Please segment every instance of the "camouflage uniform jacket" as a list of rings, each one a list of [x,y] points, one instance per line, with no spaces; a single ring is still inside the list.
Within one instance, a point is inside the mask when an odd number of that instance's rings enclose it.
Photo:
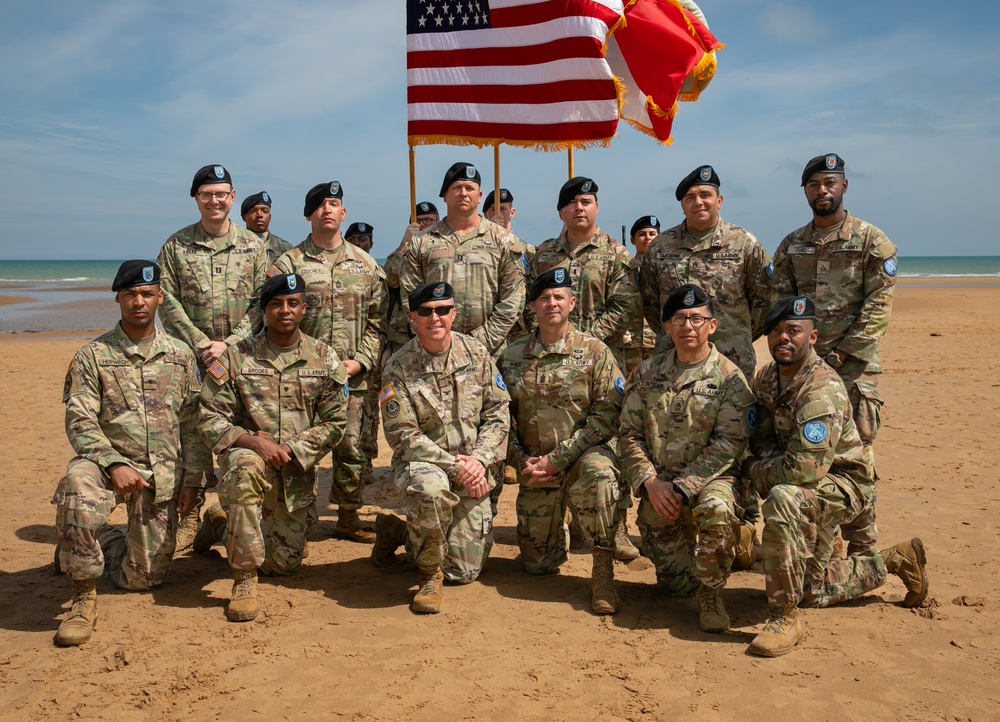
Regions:
[[[391,347],[398,350],[412,337],[408,317],[402,306],[400,294],[400,272],[402,260],[403,246],[397,248],[387,256],[385,264],[383,268],[386,275],[389,299],[389,309],[387,315],[387,336]]]
[[[755,425],[755,400],[740,369],[711,345],[709,355],[700,367],[685,370],[676,363],[676,349],[660,353],[643,362],[629,379],[620,420],[621,467],[624,479],[638,496],[644,493],[642,483],[651,476],[674,483],[690,504],[708,483],[731,471],[742,455]]]
[[[365,368],[365,372],[357,374],[349,380],[351,390],[366,390],[368,386],[368,372],[377,362],[385,336],[388,296],[384,271],[370,255],[345,241],[332,253],[332,259],[313,242],[311,234],[301,243],[281,256],[268,273],[297,273],[305,279],[307,308],[300,327],[302,332],[331,346],[341,360],[356,360]]]
[[[567,268],[577,299],[576,306],[570,317],[570,322],[581,331],[595,336],[614,349],[620,347],[625,333],[639,311],[640,303],[636,288],[634,269],[638,266],[626,248],[598,229],[592,238],[577,246],[568,241],[564,232],[558,237],[547,240],[538,246],[530,266],[527,282],[528,287],[542,273],[556,267]],[[536,325],[533,314],[529,314],[531,325]]]
[[[268,265],[273,265],[276,260],[284,253],[293,247],[291,243],[273,233],[267,231],[263,239],[264,245]]]
[[[492,355],[498,352],[523,308],[525,293],[523,256],[519,257],[514,247],[515,236],[500,226],[481,217],[479,227],[467,234],[460,234],[453,230],[444,219],[413,237],[404,251],[399,272],[401,303],[405,314],[409,312],[408,295],[422,283],[444,281],[452,284],[456,309],[453,331],[471,335],[487,347]]]
[[[212,473],[212,457],[197,431],[199,384],[195,359],[190,347],[163,333],[157,331],[146,359],[119,326],[90,342],[75,355],[66,376],[63,396],[67,436],[77,455],[105,469],[120,462],[129,465],[154,486],[156,504],[175,497],[181,486],[201,488],[206,484],[205,472]]]
[[[853,411],[845,386],[837,374],[813,350],[783,392],[779,387],[779,370],[775,363],[768,363],[756,375],[752,386],[757,397],[758,429],[750,443],[755,459],[750,466],[750,477],[758,493],[765,497],[774,485],[781,483],[810,488],[829,474],[847,492],[862,500],[870,497],[873,481],[863,453],[864,448],[853,421]]]
[[[818,237],[813,222],[784,237],[775,254],[774,280],[777,291],[782,296],[807,295],[814,299],[818,320],[819,339],[815,347],[818,355],[825,356],[835,349],[866,362],[866,372],[877,373],[881,371],[878,350],[880,341],[888,327],[897,272],[896,247],[878,228],[848,213],[839,232],[827,241]]]
[[[347,373],[335,351],[325,343],[302,334],[296,352],[297,360],[281,368],[269,346],[265,329],[255,337],[227,350],[219,361],[209,366],[201,394],[200,432],[216,454],[227,451],[244,433],[269,432],[278,444],[288,444],[295,459],[281,469],[286,507],[291,511],[307,506],[315,496],[316,475],[312,469],[342,438],[346,424]]]
[[[547,350],[539,339],[537,330],[509,345],[501,356],[501,369],[511,397],[511,430],[508,445],[508,460],[519,471],[528,457],[546,455],[561,473],[573,465],[585,451],[612,438],[616,433],[625,384],[611,352],[603,342],[570,326],[565,335]]]
[[[664,330],[661,318],[663,307],[669,294],[679,286],[689,283],[699,286],[713,299],[719,326],[710,339],[720,352],[735,363],[749,376],[753,374],[756,358],[752,342],[761,335],[765,317],[775,300],[771,276],[773,269],[768,252],[749,231],[720,219],[712,238],[700,244],[693,243],[687,232],[686,222],[662,232],[652,243],[646,253],[638,275],[644,318],[656,332],[662,349],[672,348],[672,341]]]
[[[655,348],[657,339],[657,329],[662,329],[662,323],[658,320],[656,325],[651,325],[646,319],[643,313],[637,313],[630,324],[625,339],[625,347],[633,349],[650,349]],[[637,266],[634,271],[637,287],[639,286],[642,262],[644,258],[635,257]],[[656,314],[659,320],[660,314]],[[642,296],[640,291],[640,301]]]
[[[253,233],[231,222],[226,236],[214,237],[207,235],[199,222],[184,228],[172,235],[161,249],[158,260],[161,270],[161,288],[165,294],[160,316],[165,330],[194,349],[208,341],[222,341],[231,346],[251,337],[262,327],[262,316],[259,306],[259,296],[267,268],[263,242]]]
[[[450,351],[445,359],[437,358],[426,351],[417,338],[412,339],[390,359],[383,372],[384,385],[379,395],[386,439],[393,451],[393,466],[397,467],[412,462],[426,462],[441,467],[455,483],[459,469],[454,454],[472,455],[487,467],[505,458],[510,424],[506,386],[487,349],[473,338],[452,332]]]

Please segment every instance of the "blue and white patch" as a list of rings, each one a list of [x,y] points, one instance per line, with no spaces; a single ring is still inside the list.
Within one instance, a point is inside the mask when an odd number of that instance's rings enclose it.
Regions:
[[[699,175],[701,180],[706,181],[711,180],[713,170],[711,166],[704,166],[700,171]]]
[[[772,262],[769,262],[765,269],[765,274],[769,279],[773,279],[774,270],[774,266]]]
[[[475,178],[477,172],[475,166],[471,165],[466,165],[465,172],[467,178],[471,179]]]
[[[424,202],[423,202],[419,204],[419,208],[420,212],[425,214],[429,212],[430,208],[428,203]]]
[[[444,296],[445,292],[445,283],[440,283],[433,289],[432,296],[436,299],[440,299]]]
[[[265,191],[266,192],[262,192],[262,199],[266,204],[270,204],[271,200],[268,193]]]
[[[343,385],[343,394],[346,399],[349,395],[349,382],[345,381]]]
[[[214,174],[218,179],[223,179],[225,175],[225,171],[224,167],[220,165],[216,165],[213,169]]]
[[[616,389],[622,396],[625,392],[625,380],[622,376],[618,376],[615,380],[614,384]]]
[[[565,279],[565,269],[561,268],[557,268],[554,272],[554,281],[557,283],[563,283]]]
[[[816,444],[820,443],[827,438],[827,427],[825,423],[818,419],[807,422],[803,427],[803,436],[810,442]]]
[[[527,254],[523,252],[520,257],[520,261],[522,268],[525,272],[529,272],[530,268],[529,260],[528,259]]]
[[[888,276],[892,277],[896,276],[898,269],[898,265],[897,261],[895,257],[890,257],[892,258],[885,259],[883,263],[883,268],[885,272]]]
[[[798,316],[802,316],[805,312],[806,308],[806,298],[799,298],[794,301],[793,308],[793,313]]]
[[[827,169],[832,170],[836,168],[838,160],[837,154],[828,154],[825,158],[825,165]]]
[[[649,219],[650,226],[654,227],[655,228],[659,226],[658,220],[657,220],[656,216],[650,216]]]
[[[497,372],[495,376],[495,382],[498,388],[505,391],[508,390],[501,373]]]
[[[294,274],[287,274],[286,281],[288,289],[294,291],[297,286],[297,280]]]
[[[690,289],[685,295],[682,302],[687,307],[691,307],[695,302],[695,294],[693,289]]]
[[[758,413],[756,407],[751,406],[746,413],[746,421],[747,425],[750,430],[756,430],[758,423]]]
[[[591,193],[592,183],[590,180],[584,182],[581,186],[581,193]]]
[[[153,266],[144,266],[141,272],[143,280],[148,283],[152,283],[154,276],[154,270],[155,270]]]
[[[358,226],[359,232],[363,233],[367,233],[367,225],[364,223],[359,223]]]

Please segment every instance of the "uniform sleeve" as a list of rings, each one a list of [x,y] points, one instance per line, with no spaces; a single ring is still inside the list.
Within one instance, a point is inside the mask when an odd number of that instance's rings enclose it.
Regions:
[[[484,353],[481,360],[481,366],[484,371],[482,404],[476,442],[470,455],[476,458],[488,468],[492,465],[505,459],[507,454],[507,444],[509,431],[511,426],[509,412],[509,395],[502,381],[502,377],[491,358]]]
[[[174,245],[168,240],[161,250],[157,260],[161,270],[160,285],[164,298],[159,314],[165,329],[172,335],[181,340],[194,350],[210,340],[206,334],[194,325],[181,304],[181,286],[177,259],[174,253]]]
[[[635,495],[639,494],[643,482],[650,477],[656,476],[656,469],[652,462],[646,438],[645,415],[646,415],[638,385],[633,380],[626,388],[619,424],[620,464],[622,471],[622,478],[632,490]],[[632,379],[638,379],[641,372],[649,367],[645,361],[633,374]]]
[[[684,494],[689,502],[693,502],[707,484],[730,470],[744,453],[750,435],[747,424],[747,415],[755,404],[755,397],[748,387],[742,373],[737,372],[727,379],[725,392],[708,441],[698,456],[675,476],[673,482]]]
[[[381,268],[376,268],[369,291],[370,300],[367,311],[367,321],[357,350],[354,359],[363,365],[366,370],[371,370],[376,364],[384,341],[388,333],[387,319],[388,309],[388,288],[385,275]]]
[[[68,371],[63,399],[66,405],[65,422],[67,437],[77,455],[94,463],[104,469],[119,463],[133,465],[130,461],[116,450],[100,426],[99,417],[103,395],[103,391],[97,364],[92,352],[85,348],[77,353]]]
[[[324,382],[321,394],[316,405],[316,413],[314,423],[306,430],[295,434],[283,440],[290,448],[298,465],[305,471],[312,469],[343,438],[347,421],[347,391],[348,373],[339,359],[333,353],[328,360],[328,374]]]
[[[510,331],[520,316],[524,307],[525,295],[525,287],[524,272],[520,262],[521,254],[517,252],[511,243],[507,242],[503,250],[498,270],[498,280],[499,298],[483,326],[476,330],[471,334],[492,353],[496,353],[506,339]]]
[[[635,262],[625,249],[620,249],[614,262],[611,275],[608,280],[604,311],[596,318],[590,333],[605,341],[618,338],[626,332],[632,319],[640,313],[640,301],[635,281]]]
[[[200,386],[198,379],[197,367],[193,354],[188,350],[185,368],[185,381],[183,389],[184,398],[179,420],[180,427],[181,457],[183,468],[182,485],[185,487],[204,488],[210,485],[214,480],[212,455],[198,429],[199,416]]]
[[[746,285],[744,291],[750,312],[752,340],[756,340],[762,335],[764,322],[769,311],[776,300],[773,278],[774,268],[767,250],[755,238],[749,247],[747,256],[745,280]]]
[[[661,334],[663,324],[661,320],[662,308],[660,301],[660,290],[659,269],[654,259],[651,247],[647,252],[640,267],[638,275],[638,290],[641,302],[641,315],[658,336]]]
[[[888,327],[897,272],[896,247],[879,229],[869,225],[871,235],[870,252],[866,255],[863,268],[864,278],[865,298],[859,314],[836,348],[854,358],[869,362],[876,358],[881,339]]]
[[[527,459],[531,456],[520,443],[518,421],[518,396],[509,393],[510,399],[508,407],[510,426],[508,434],[507,456],[506,461],[519,472],[523,469]],[[504,378],[508,388],[512,388],[508,362],[511,345],[500,356],[498,370]]]
[[[443,449],[420,430],[414,407],[403,377],[404,371],[391,364],[386,369],[384,379],[386,383],[379,394],[383,427],[387,443],[393,449],[397,459],[404,463],[417,462],[431,463],[439,467],[452,478],[457,471],[457,464],[454,456]]]
[[[789,234],[779,245],[775,253],[773,261],[773,283],[776,298],[798,295],[798,291],[794,276],[793,268],[787,250],[795,234]]]
[[[402,253],[399,263],[399,278],[400,302],[405,316],[410,312],[408,297],[423,281],[424,275],[420,257],[419,235],[409,241]]]
[[[618,421],[621,412],[625,386],[625,382],[609,349],[605,348],[595,363],[590,392],[591,405],[584,425],[569,438],[559,443],[549,454],[549,459],[559,471],[564,471],[575,463],[585,451],[612,438],[617,433]]]
[[[211,373],[207,373],[201,388],[199,407],[199,430],[205,442],[214,453],[218,454],[230,448],[243,434],[253,433],[254,429],[245,428],[239,424],[243,419],[244,413],[242,401],[233,378],[234,368],[238,370],[239,366],[230,348],[218,361],[227,369],[221,379],[216,379]]]
[[[259,253],[255,256],[253,266],[252,291],[247,311],[230,335],[223,341],[229,346],[234,346],[256,335],[263,328],[263,312],[259,305],[262,288],[266,278],[266,272],[268,268],[268,261],[266,251],[262,246]]]

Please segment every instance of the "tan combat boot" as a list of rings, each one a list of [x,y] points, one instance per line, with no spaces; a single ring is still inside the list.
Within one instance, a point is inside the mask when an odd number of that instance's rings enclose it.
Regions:
[[[629,562],[635,560],[640,556],[640,552],[634,545],[628,535],[626,521],[623,513],[623,517],[617,526],[614,541],[614,558],[619,561],[624,562]]]
[[[755,551],[754,547],[756,540],[756,530],[754,525],[740,521],[733,525],[736,536],[736,547],[732,569],[737,570],[747,570],[752,569],[755,559]]]
[[[340,507],[338,511],[338,520],[335,529],[335,536],[363,543],[374,543],[376,536],[374,529],[371,524],[360,519],[356,510]]]
[[[697,595],[699,607],[699,624],[702,631],[713,633],[722,633],[730,630],[730,619],[725,609],[721,595],[721,589],[712,589],[701,583]]]
[[[232,590],[231,600],[226,611],[226,618],[233,622],[253,621],[258,614],[257,569],[241,570],[233,569],[234,582]]]
[[[592,584],[592,612],[601,615],[613,614],[617,612],[620,606],[620,598],[614,587],[613,551],[595,548],[592,553],[593,559]]]
[[[217,543],[222,542],[225,538],[227,526],[227,514],[219,504],[213,504],[205,510],[203,518],[193,541],[192,546],[193,552],[206,553]]]
[[[396,558],[395,553],[399,546],[404,545],[408,531],[405,522],[394,514],[388,513],[380,513],[376,516],[375,527],[376,538],[373,547],[371,557],[374,566],[383,569],[395,566]]]
[[[81,645],[89,641],[97,623],[96,586],[96,579],[73,581],[73,593],[72,606],[65,619],[60,624],[54,639],[56,643],[63,646],[76,646]]]
[[[792,650],[805,636],[804,627],[801,622],[799,609],[793,606],[771,605],[770,618],[762,631],[756,635],[748,648],[749,653],[759,656],[774,657],[783,655]]]
[[[914,538],[910,541],[901,543],[880,552],[888,572],[896,575],[902,580],[908,591],[903,602],[904,607],[917,607],[923,603],[928,593],[928,579],[925,568],[926,560],[926,554],[922,541],[918,538]]]
[[[412,611],[416,613],[435,614],[440,612],[443,600],[443,574],[438,566],[431,569],[420,568],[419,588],[414,597],[411,606]]]
[[[178,526],[175,539],[175,545],[174,556],[178,555],[192,547],[198,531],[199,521],[198,509],[196,508],[190,512],[179,517],[178,522]]]

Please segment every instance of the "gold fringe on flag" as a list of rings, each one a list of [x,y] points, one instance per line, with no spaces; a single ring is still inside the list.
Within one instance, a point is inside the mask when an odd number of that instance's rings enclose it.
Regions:
[[[570,149],[586,149],[600,147],[609,147],[614,136],[604,139],[591,140],[539,141],[514,140],[502,138],[495,138],[487,139],[472,137],[440,135],[430,135],[414,136],[410,135],[407,140],[410,145],[433,145],[437,144],[474,146],[480,148],[494,145],[498,143],[513,147],[529,148],[538,152],[561,152]]]

